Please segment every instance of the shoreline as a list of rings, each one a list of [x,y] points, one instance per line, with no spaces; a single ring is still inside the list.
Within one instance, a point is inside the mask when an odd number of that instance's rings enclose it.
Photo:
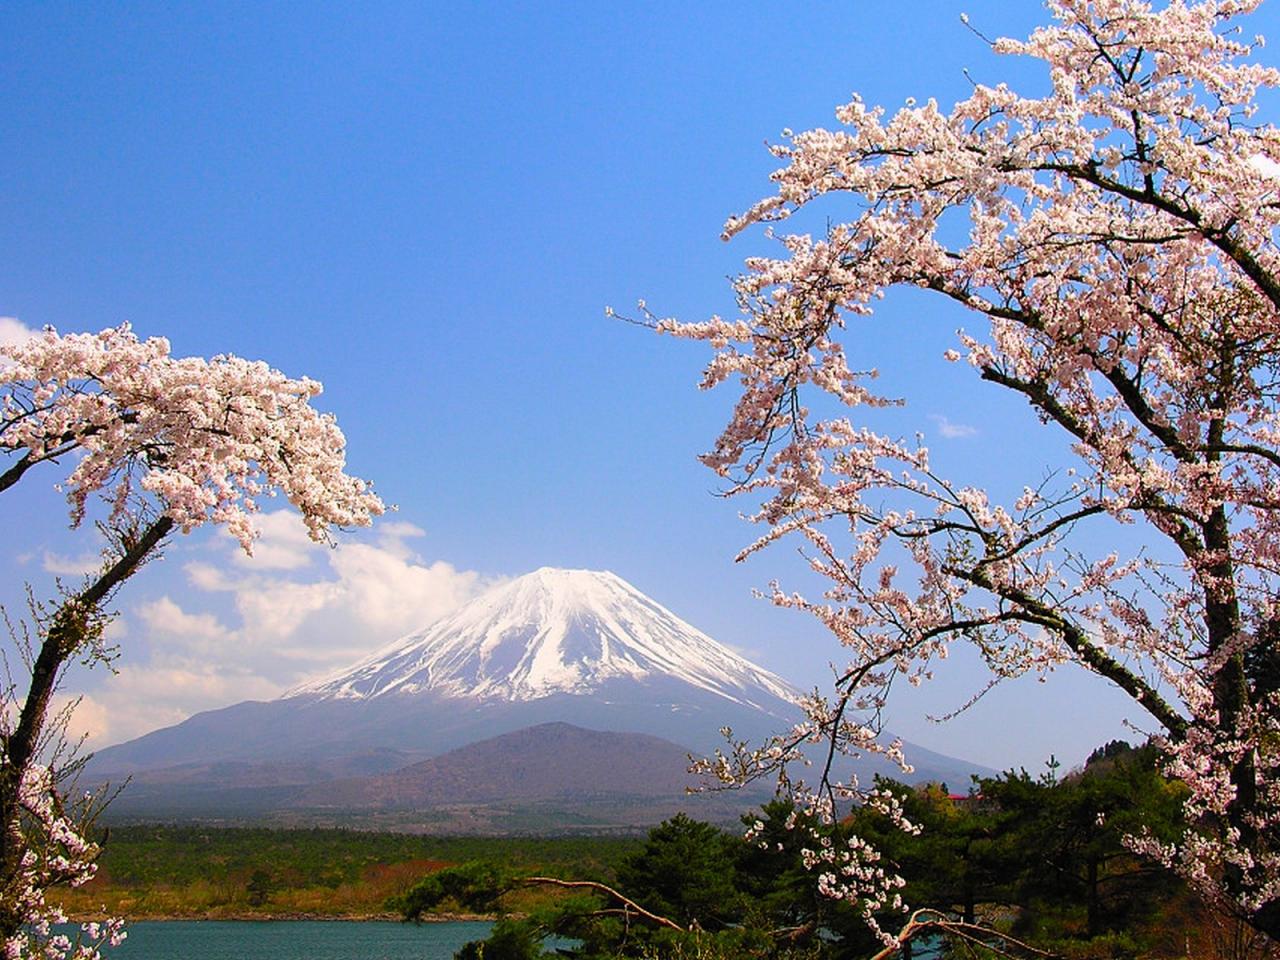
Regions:
[[[334,914],[314,914],[292,911],[275,913],[239,913],[211,915],[151,914],[124,917],[125,928],[132,924],[143,922],[208,922],[223,921],[246,922],[286,922],[309,921],[334,922],[390,922],[411,923],[415,921],[405,921],[400,914],[385,912],[342,915]],[[456,922],[493,922],[497,917],[490,915],[455,913],[425,915],[418,922],[425,924]],[[105,918],[102,914],[68,916],[68,923],[100,922]]]

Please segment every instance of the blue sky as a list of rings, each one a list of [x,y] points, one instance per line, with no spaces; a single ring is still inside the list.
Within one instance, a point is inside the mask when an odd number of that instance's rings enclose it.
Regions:
[[[753,535],[694,455],[710,446],[732,397],[696,392],[703,351],[604,317],[644,297],[655,311],[691,319],[734,309],[727,281],[745,256],[770,248],[759,234],[721,243],[722,222],[766,193],[774,162],[762,145],[782,129],[833,124],[832,109],[855,92],[893,109],[909,97],[955,101],[973,77],[1034,90],[1045,81],[1029,65],[994,57],[958,20],[963,10],[985,33],[1022,35],[1045,16],[1035,3],[989,0],[852,0],[800,4],[733,3],[7,4],[0,8],[0,212],[0,315],[69,332],[131,322],[140,334],[168,336],[177,355],[235,352],[326,383],[320,406],[336,413],[349,438],[351,466],[400,508],[389,522],[331,552],[307,550],[285,517],[269,517],[258,561],[245,564],[216,533],[181,538],[119,596],[120,671],[72,678],[89,695],[83,721],[101,744],[246,696],[267,696],[409,630],[493,580],[548,565],[611,569],[709,633],[805,687],[822,682],[840,651],[814,624],[750,598],[751,587],[806,585],[800,558],[786,545],[736,567],[731,558]],[[882,368],[884,389],[910,398],[891,426],[927,434],[936,458],[964,481],[1019,487],[1062,453],[1027,414],[939,357],[964,319],[923,296],[889,301],[850,352]],[[1038,766],[1051,751],[1071,764],[1138,716],[1098,683],[1068,676],[1013,686],[946,727],[921,719],[959,704],[981,680],[963,661],[953,675],[894,711],[893,726],[921,743],[997,766]],[[46,489],[16,492],[0,518],[7,603],[13,608],[27,579],[41,592],[94,548],[87,533],[69,534],[57,496]],[[1277,7],[1268,7],[1250,26],[1276,35]]]

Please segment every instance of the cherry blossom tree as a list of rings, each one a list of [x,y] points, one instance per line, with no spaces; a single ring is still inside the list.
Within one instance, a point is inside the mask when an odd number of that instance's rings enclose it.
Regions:
[[[738,745],[709,764],[728,780],[778,771],[806,740],[898,757],[899,745],[880,742],[876,720],[894,684],[926,681],[956,644],[972,646],[999,680],[1076,663],[1129,694],[1166,750],[1167,770],[1189,787],[1187,834],[1171,845],[1138,834],[1130,840],[1262,932],[1280,938],[1280,250],[1280,130],[1259,116],[1258,93],[1280,84],[1280,72],[1257,64],[1241,21],[1261,0],[1048,0],[1052,21],[1025,40],[994,40],[995,53],[1032,58],[1047,68],[1050,91],[1035,98],[980,83],[948,112],[932,101],[887,114],[856,99],[837,109],[838,127],[782,135],[772,194],[726,224],[725,237],[805,213],[829,218],[823,236],[767,229],[781,253],[748,260],[736,286],[739,315],[692,324],[649,317],[663,332],[708,342],[716,351],[701,385],[736,384],[737,406],[705,462],[750,500],[762,534],[743,556],[784,538],[798,538],[826,593],[810,599],[773,587],[773,602],[815,615],[850,652],[832,695],[813,697],[805,725],[759,750]],[[866,410],[892,401],[874,390],[872,340],[848,343],[847,322],[869,323],[878,301],[897,287],[922,288],[979,319],[940,360],[960,363],[1070,441],[1072,467],[1045,479],[1044,463],[1026,463],[1027,486],[1012,502],[936,471],[924,443],[881,434],[867,425]],[[895,904],[897,880],[873,848],[856,841],[850,849],[811,851],[824,891],[864,900],[870,913]],[[829,815],[842,796],[889,803],[853,783],[836,783],[829,765],[808,790],[809,805]],[[1096,551],[1118,524],[1133,526],[1146,546],[1132,555]]]
[[[20,634],[30,676],[24,692],[11,681],[4,710],[0,710],[0,937],[5,957],[96,957],[103,942],[119,942],[119,922],[85,924],[76,940],[50,930],[63,917],[44,897],[53,884],[81,884],[92,877],[98,848],[86,831],[99,797],[67,797],[51,706],[60,674],[70,661],[108,658],[103,632],[110,618],[106,606],[122,584],[159,551],[169,535],[212,523],[222,525],[251,553],[254,536],[252,517],[262,497],[281,494],[300,511],[313,540],[327,541],[333,528],[368,525],[384,506],[368,484],[344,472],[345,440],[334,419],[310,406],[322,389],[316,381],[291,379],[263,364],[234,357],[174,358],[165,339],[138,340],[127,325],[95,334],[59,335],[51,329],[20,345],[0,347],[0,447],[10,459],[0,478],[0,493],[30,476],[51,475],[66,495],[73,527],[93,515],[105,541],[102,568],[50,603],[32,603],[34,616]]]

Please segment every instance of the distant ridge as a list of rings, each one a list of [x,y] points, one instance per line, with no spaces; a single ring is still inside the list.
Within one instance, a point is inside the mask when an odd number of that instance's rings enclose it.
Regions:
[[[486,739],[390,773],[333,781],[301,791],[290,805],[315,809],[415,809],[459,803],[499,803],[517,798],[523,802],[578,799],[681,797],[698,782],[688,771],[688,750],[668,741],[644,734],[595,731],[554,721]]]

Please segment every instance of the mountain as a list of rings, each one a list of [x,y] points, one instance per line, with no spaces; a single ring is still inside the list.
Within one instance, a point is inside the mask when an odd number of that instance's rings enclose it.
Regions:
[[[642,734],[594,731],[555,721],[490,738],[386,774],[332,781],[299,791],[290,806],[312,809],[411,809],[459,803],[499,803],[518,796],[525,802],[575,798],[581,799],[683,796],[696,781],[688,772],[688,750],[666,740]]]
[[[353,811],[378,816],[402,829],[473,833],[510,833],[542,830],[607,832],[652,824],[684,811],[701,819],[728,824],[737,824],[744,809],[768,800],[772,790],[758,787],[746,792],[711,792],[688,794],[700,782],[688,772],[688,752],[674,743],[644,734],[592,731],[564,723],[547,723],[484,740],[387,774],[333,781],[297,789],[284,805],[313,821],[326,815],[339,819]]]
[[[442,755],[484,741],[547,724],[571,725],[600,733],[641,734],[667,741],[674,751],[705,753],[724,743],[719,729],[732,726],[735,737],[757,740],[787,727],[799,717],[796,688],[708,637],[612,573],[545,568],[498,586],[435,623],[326,678],[299,686],[273,702],[248,702],[196,715],[177,725],[99,752],[88,768],[94,780],[133,780],[114,808],[121,815],[240,811],[251,813],[298,806],[299,798],[339,789],[371,810],[378,785],[355,783],[438,760],[380,785],[397,790],[415,778],[443,776]],[[602,777],[601,763],[616,782],[666,781],[652,754],[629,749],[612,761],[578,755],[579,773],[559,772],[561,778]],[[907,748],[920,778],[962,783],[981,768],[917,748]],[[513,791],[532,789],[528,778],[505,781],[502,765],[494,760],[490,779]],[[862,772],[893,772],[886,763],[865,764]],[[325,784],[320,792],[302,790],[309,784]]]
[[[247,702],[205,713],[99,753],[93,765],[100,771],[135,773],[179,764],[240,761],[348,763],[358,758],[387,770],[495,735],[546,722],[562,721],[593,729],[649,733],[703,752],[723,743],[719,728],[728,725],[745,736],[760,737],[783,727],[796,716],[794,687],[722,646],[611,573],[543,569],[494,588],[425,630],[409,635],[332,677],[295,688],[272,702]]]
[[[294,689],[285,695],[364,700],[428,693],[459,699],[533,701],[557,694],[588,696],[602,691],[614,680],[644,683],[659,679],[679,681],[737,704],[770,711],[798,696],[798,691],[782,679],[754,665],[679,618],[611,572],[543,568],[493,590],[418,633],[412,634],[332,677]]]

